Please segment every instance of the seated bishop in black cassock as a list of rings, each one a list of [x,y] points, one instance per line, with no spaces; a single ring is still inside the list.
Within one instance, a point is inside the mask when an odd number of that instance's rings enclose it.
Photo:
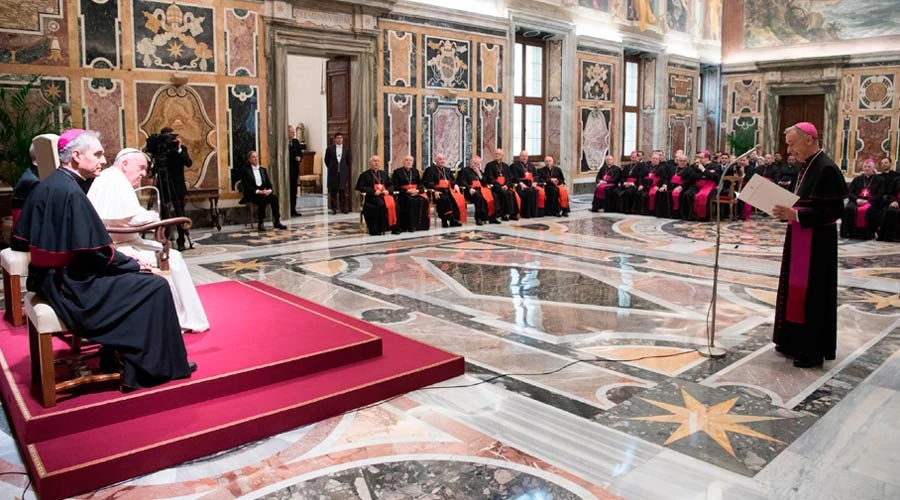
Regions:
[[[496,215],[503,220],[517,220],[519,217],[519,206],[520,200],[518,200],[517,194],[509,165],[503,162],[503,151],[499,148],[494,151],[494,160],[486,164],[483,177],[485,181],[492,189],[495,201]]]
[[[391,178],[391,182],[397,193],[397,207],[398,229],[404,231],[429,230],[429,202],[423,188],[421,178],[418,171],[413,165],[414,159],[410,154],[403,159],[403,166],[393,171]]]
[[[875,175],[875,166],[873,160],[867,159],[863,165],[863,173],[855,178],[849,186],[848,201],[845,207],[840,228],[840,234],[841,238],[862,239],[870,239],[875,236],[875,232],[881,221],[883,197],[885,189],[884,180],[881,176]]]
[[[115,352],[124,365],[123,385],[133,388],[148,387],[174,379],[189,377],[196,365],[188,362],[172,294],[164,278],[145,272],[135,260],[115,250],[110,236],[84,192],[85,176],[95,177],[105,162],[97,134],[78,130],[64,133],[60,140],[60,159],[64,164],[36,187],[26,201],[13,235],[12,245],[15,250],[31,252],[27,289],[41,295],[73,334],[90,339],[102,345],[100,362],[106,371],[116,370]],[[78,158],[85,160],[79,167]]]
[[[381,158],[374,154],[369,160],[369,169],[359,175],[356,185],[356,190],[366,195],[361,209],[370,235],[380,235],[389,230],[395,234],[399,233],[396,204],[391,192],[391,182],[389,177],[381,168]]]
[[[439,152],[435,157],[435,163],[424,170],[422,177],[424,188],[433,190],[434,201],[442,222],[442,227],[457,227],[466,221],[466,209],[465,200],[454,180],[454,175],[451,169],[446,166],[446,157]]]
[[[520,211],[520,216],[523,218],[539,217],[544,215],[544,199],[545,193],[543,189],[536,185],[535,179],[536,169],[528,160],[528,155],[526,151],[522,151],[519,156],[517,161],[511,165],[510,170],[521,202]]]

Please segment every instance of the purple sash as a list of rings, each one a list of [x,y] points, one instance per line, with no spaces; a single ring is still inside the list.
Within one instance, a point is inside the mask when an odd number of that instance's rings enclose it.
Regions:
[[[649,191],[649,210],[652,211],[654,210],[655,202],[655,197],[659,189],[657,185],[659,179],[654,173],[650,173],[649,176],[652,182],[651,187]]]
[[[695,195],[694,202],[694,212],[701,219],[706,217],[708,199],[711,192],[716,186],[716,182],[708,179],[697,180],[697,184],[700,188],[699,192]]]
[[[600,199],[605,199],[605,192],[607,188],[612,187],[612,185],[608,184],[604,184],[602,185],[598,185],[595,190],[595,198]],[[602,180],[608,183],[612,175],[608,174],[603,176]]]
[[[857,207],[856,213],[856,217],[855,226],[861,229],[866,227],[866,217],[867,213],[871,206],[870,202],[868,200],[870,196],[870,190],[866,188],[861,190],[859,197],[867,199],[866,203],[862,205]]]
[[[797,221],[790,221],[791,233],[790,266],[789,270],[786,320],[796,323],[805,323],[805,302],[808,285],[813,230],[809,228],[803,228]]]
[[[680,192],[678,197],[673,191],[672,193],[672,206],[673,210],[679,210],[680,198]],[[676,185],[680,186],[684,183],[680,175],[674,175],[671,179],[671,183],[678,184]]]

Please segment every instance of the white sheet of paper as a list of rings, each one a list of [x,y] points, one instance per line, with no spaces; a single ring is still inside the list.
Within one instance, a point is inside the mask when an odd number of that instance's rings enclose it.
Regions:
[[[748,204],[765,212],[770,215],[773,215],[774,207],[778,205],[791,207],[800,197],[760,175],[755,175],[743,188],[740,192],[738,198]]]

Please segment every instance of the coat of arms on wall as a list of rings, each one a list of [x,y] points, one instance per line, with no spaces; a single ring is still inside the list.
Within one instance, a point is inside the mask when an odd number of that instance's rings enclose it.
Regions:
[[[134,26],[135,66],[145,68],[208,72],[215,72],[214,46],[213,13],[213,9],[146,0],[134,1]]]
[[[426,52],[425,56],[426,76],[426,87],[433,88],[469,89],[469,63],[470,59],[469,42],[465,41],[425,36]]]
[[[612,87],[612,67],[610,64],[598,63],[587,61],[582,61],[581,83],[582,91],[582,100],[597,101],[609,101],[611,97]]]

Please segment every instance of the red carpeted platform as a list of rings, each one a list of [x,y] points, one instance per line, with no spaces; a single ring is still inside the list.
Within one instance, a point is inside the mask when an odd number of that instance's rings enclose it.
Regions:
[[[203,456],[332,416],[373,402],[462,374],[465,366],[460,357],[408,339],[378,327],[258,283],[227,282],[197,287],[212,324],[209,333],[186,335],[189,357],[200,366],[191,379],[124,395],[114,390],[66,397],[54,408],[44,409],[31,397],[27,331],[23,328],[0,331],[0,389],[37,490],[43,500],[67,497]]]

